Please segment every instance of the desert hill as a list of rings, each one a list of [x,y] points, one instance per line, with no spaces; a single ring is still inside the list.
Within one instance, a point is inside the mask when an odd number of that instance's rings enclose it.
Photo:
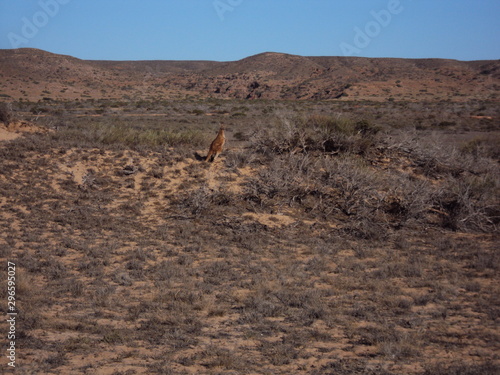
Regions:
[[[134,99],[139,100],[174,99],[190,97],[198,98],[275,99],[295,100],[300,99],[317,99],[428,100],[441,99],[459,101],[471,99],[496,99],[500,83],[500,61],[462,61],[439,59],[415,59],[340,57],[308,57],[268,52],[229,62],[203,61],[90,61],[34,49],[18,49],[14,50],[0,50],[0,97],[7,100],[36,100],[113,99]]]

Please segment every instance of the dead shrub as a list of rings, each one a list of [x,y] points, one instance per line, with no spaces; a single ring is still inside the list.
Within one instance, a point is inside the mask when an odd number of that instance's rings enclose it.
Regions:
[[[471,230],[488,231],[497,226],[500,221],[500,208],[497,196],[499,189],[498,179],[494,179],[489,176],[453,178],[449,178],[436,196],[436,206],[443,212],[442,217],[442,225],[453,230]]]
[[[324,116],[313,115],[306,120],[306,126],[312,132],[308,139],[312,149],[321,149],[325,152],[332,153],[345,152],[355,154],[367,154],[371,148],[375,143],[375,135],[380,131],[379,127],[372,125],[368,120],[361,120],[356,122],[342,117]]]
[[[459,149],[462,154],[467,155],[472,155],[476,160],[480,158],[490,158],[499,161],[500,159],[500,136],[496,136],[488,137],[477,137],[469,141],[462,143]]]
[[[327,153],[340,153],[367,154],[374,145],[376,140],[375,135],[381,130],[365,120],[355,122],[349,119],[331,116],[313,115],[305,119],[280,113],[271,127],[261,128],[252,138],[252,142],[255,148],[261,152],[266,153],[270,152],[279,154],[288,153],[321,151]]]
[[[373,375],[394,375],[395,373],[389,371],[379,367],[375,367],[367,362],[366,358],[362,360],[358,359],[340,359],[333,362],[328,363],[312,373],[314,375],[350,375],[354,374]]]
[[[214,208],[219,207],[229,206],[234,199],[233,194],[227,191],[222,187],[218,189],[210,189],[208,186],[204,185],[193,191],[189,191],[185,194],[174,200],[174,204],[183,211],[188,213],[197,217],[204,215],[209,211],[213,213],[214,212]]]
[[[257,158],[256,154],[250,149],[242,149],[244,150],[231,151],[227,152],[224,161],[226,167],[233,169],[243,168],[248,165],[252,164]]]
[[[12,107],[11,103],[0,102],[0,122],[3,122],[7,127],[13,119],[14,115],[13,114]]]
[[[289,155],[291,154],[280,157],[276,157],[270,162],[268,167],[261,170],[258,175],[247,182],[247,199],[252,196],[257,198],[261,202],[267,199],[275,200],[280,205],[285,204],[290,205],[294,202],[299,202],[315,190],[314,184],[315,180],[314,173],[315,168],[313,159],[306,155]]]
[[[389,188],[383,202],[383,210],[389,215],[393,225],[397,228],[410,221],[419,222],[426,219],[427,215],[433,206],[433,201],[435,194],[435,189],[428,181],[411,178],[408,175],[392,173],[387,176],[386,184]]]
[[[243,370],[245,367],[245,361],[238,356],[234,351],[224,348],[219,347],[215,345],[210,345],[195,357],[197,358],[192,358],[201,364],[208,369],[216,369]]]
[[[331,160],[324,164],[324,177],[325,183],[335,191],[337,208],[343,213],[348,216],[356,215],[366,217],[373,217],[373,215],[380,207],[382,197],[378,193],[378,188],[380,185],[377,175],[364,164],[362,160],[354,157],[347,156],[345,157]]]
[[[265,341],[262,341],[259,349],[263,355],[272,365],[277,366],[281,366],[289,364],[294,359],[298,358],[299,351],[289,344],[279,343],[273,343]]]

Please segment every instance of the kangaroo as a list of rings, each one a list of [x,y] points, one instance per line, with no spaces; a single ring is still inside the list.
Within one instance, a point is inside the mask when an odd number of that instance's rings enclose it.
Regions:
[[[205,160],[206,161],[214,161],[217,156],[222,152],[224,144],[225,144],[225,135],[224,131],[225,127],[226,126],[222,125],[221,126],[218,133],[216,137],[212,142],[207,156]]]

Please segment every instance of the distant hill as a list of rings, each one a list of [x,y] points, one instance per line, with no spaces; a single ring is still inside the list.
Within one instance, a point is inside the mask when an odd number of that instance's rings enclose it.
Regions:
[[[13,50],[0,50],[0,100],[68,100],[81,99],[150,100],[196,98],[280,99],[293,100],[307,99],[366,100],[449,100],[460,101],[474,99],[498,100],[500,85],[500,60],[480,61],[462,61],[439,59],[416,59],[337,57],[308,57],[268,52],[229,62],[201,61],[98,61],[84,60],[35,49],[17,49]]]

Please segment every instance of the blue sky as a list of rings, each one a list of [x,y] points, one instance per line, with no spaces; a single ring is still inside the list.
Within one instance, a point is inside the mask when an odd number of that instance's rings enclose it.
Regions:
[[[500,59],[500,0],[85,0],[0,0],[0,48],[31,47],[85,59],[120,60],[213,60],[222,61],[237,60],[260,52],[273,51],[309,56],[337,56],[348,55],[372,57],[393,57],[416,58],[437,57],[463,60]]]

